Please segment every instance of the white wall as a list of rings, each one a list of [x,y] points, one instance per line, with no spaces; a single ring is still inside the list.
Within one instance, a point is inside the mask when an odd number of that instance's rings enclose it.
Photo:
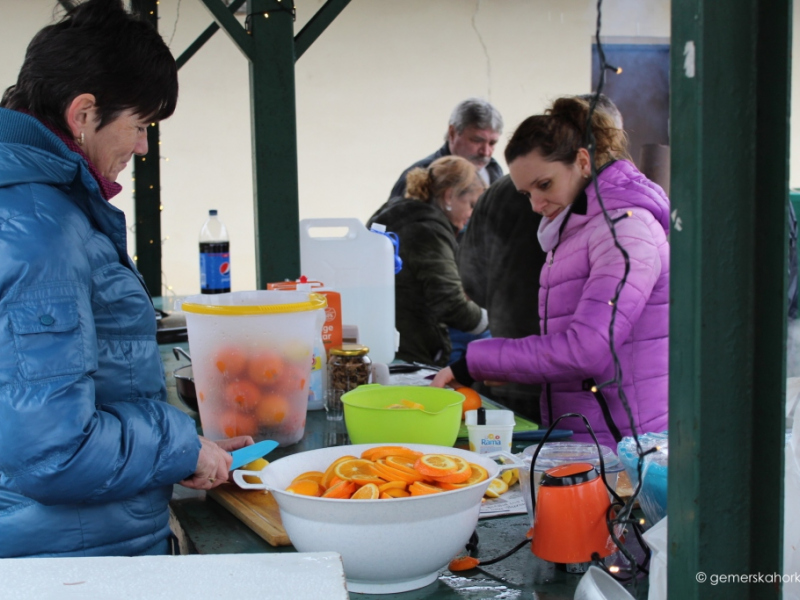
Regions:
[[[591,45],[595,24],[595,0],[353,0],[298,62],[296,74],[301,218],[351,216],[365,220],[385,199],[396,178],[407,165],[439,148],[452,107],[466,96],[484,96],[496,104],[506,120],[506,129],[495,155],[501,163],[506,138],[523,118],[542,110],[558,95],[590,92]],[[217,208],[232,237],[233,289],[254,288],[255,276],[247,61],[221,30],[180,71],[181,96],[176,114],[161,125],[164,280],[179,295],[198,291],[197,234],[209,208]],[[50,21],[56,0],[0,0],[3,18],[0,23],[0,89],[12,84],[23,58],[25,46],[36,31]],[[604,1],[603,36],[670,37],[670,0],[608,0]],[[160,31],[169,41],[179,14],[172,47],[177,57],[213,19],[199,0],[160,0]],[[119,176],[126,189],[113,201],[132,217],[131,171]],[[324,0],[297,0],[297,32]]]

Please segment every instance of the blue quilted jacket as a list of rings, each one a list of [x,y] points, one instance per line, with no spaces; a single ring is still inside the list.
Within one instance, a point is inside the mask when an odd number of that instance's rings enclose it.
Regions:
[[[200,446],[193,420],[167,403],[163,369],[156,341],[154,311],[143,282],[126,252],[126,227],[123,213],[104,200],[84,161],[34,118],[0,108],[0,557],[111,555],[136,555],[168,536],[168,504],[173,484],[194,472]]]

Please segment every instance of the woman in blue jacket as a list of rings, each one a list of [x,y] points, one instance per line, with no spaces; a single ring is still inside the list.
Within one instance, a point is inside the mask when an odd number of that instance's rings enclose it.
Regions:
[[[114,181],[132,157],[147,153],[146,129],[151,122],[169,117],[175,109],[178,88],[175,61],[154,28],[126,13],[119,0],[91,0],[72,9],[64,19],[39,31],[30,44],[16,84],[5,92],[0,107],[0,532],[0,557],[157,554],[167,552],[169,500],[174,482],[206,490],[227,479],[229,450],[253,442],[248,437],[229,441],[224,447],[198,437],[193,420],[167,403],[163,368],[155,337],[156,325],[153,307],[141,277],[126,252],[125,214],[108,202],[122,188]]]

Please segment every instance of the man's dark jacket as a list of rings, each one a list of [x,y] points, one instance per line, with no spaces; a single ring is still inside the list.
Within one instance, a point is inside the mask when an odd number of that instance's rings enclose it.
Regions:
[[[401,175],[393,187],[389,197],[390,201],[395,198],[401,198],[405,196],[407,174],[413,169],[419,167],[426,168],[437,159],[442,157],[452,155],[448,144],[446,141],[442,147],[432,154],[408,167]],[[498,163],[492,157],[486,168],[491,184],[503,175],[502,169]]]

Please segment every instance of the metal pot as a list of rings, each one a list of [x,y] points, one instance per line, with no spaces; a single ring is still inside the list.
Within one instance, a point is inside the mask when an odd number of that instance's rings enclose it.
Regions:
[[[192,365],[191,364],[178,368],[173,372],[178,396],[187,408],[198,413],[198,405],[195,385],[193,377]],[[191,357],[182,348],[174,347],[172,352],[178,360],[182,356],[191,361]]]

